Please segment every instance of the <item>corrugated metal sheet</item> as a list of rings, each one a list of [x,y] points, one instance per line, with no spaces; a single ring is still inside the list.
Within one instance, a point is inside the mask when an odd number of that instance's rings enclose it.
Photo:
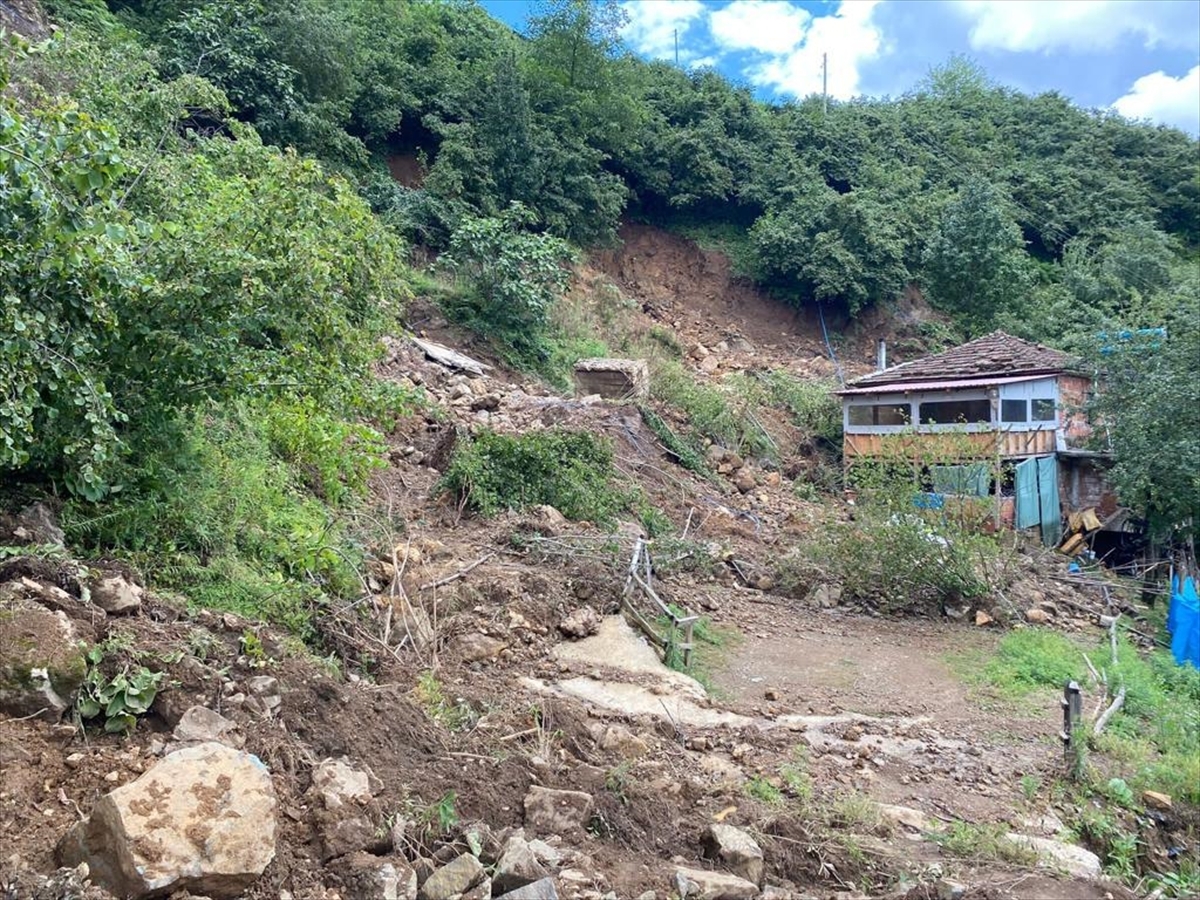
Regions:
[[[999,385],[1038,380],[1049,377],[1051,373],[1029,375],[980,377],[955,380],[901,382],[868,387],[844,389],[835,393],[844,396],[875,394],[906,393],[920,391],[942,390]]]

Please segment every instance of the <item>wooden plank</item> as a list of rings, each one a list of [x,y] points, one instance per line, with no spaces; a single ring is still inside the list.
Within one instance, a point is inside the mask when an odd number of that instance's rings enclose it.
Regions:
[[[430,359],[442,365],[452,369],[458,369],[478,375],[484,375],[491,367],[451,349],[439,344],[414,337],[409,339]]]

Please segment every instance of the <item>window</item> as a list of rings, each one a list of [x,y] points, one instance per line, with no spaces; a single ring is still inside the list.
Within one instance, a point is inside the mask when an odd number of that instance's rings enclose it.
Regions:
[[[985,398],[971,399],[925,402],[920,404],[920,424],[925,425],[943,424],[948,425],[959,424],[988,423],[991,418],[990,402]]]
[[[1004,399],[1001,403],[1001,417],[1003,422],[1012,423],[1023,423],[1028,421],[1028,405],[1026,399]]]
[[[1032,420],[1041,422],[1052,421],[1056,420],[1056,405],[1054,399],[1038,399],[1036,398],[1031,401],[1033,411]]]
[[[904,426],[910,423],[910,408],[908,404],[857,404],[849,406],[849,426]]]

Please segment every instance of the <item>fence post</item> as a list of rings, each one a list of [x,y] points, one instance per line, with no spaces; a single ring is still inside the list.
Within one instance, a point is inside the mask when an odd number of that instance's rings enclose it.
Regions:
[[[1069,773],[1073,771],[1075,754],[1074,739],[1075,725],[1080,721],[1082,714],[1082,700],[1081,689],[1077,682],[1069,681],[1065,683],[1061,702],[1063,715],[1063,729],[1061,735],[1064,751],[1064,761]]]

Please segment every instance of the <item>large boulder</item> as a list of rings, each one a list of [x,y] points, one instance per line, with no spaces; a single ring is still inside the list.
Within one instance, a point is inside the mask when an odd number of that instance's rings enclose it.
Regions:
[[[680,900],[754,900],[759,894],[758,884],[729,873],[679,867],[674,869],[674,887]]]
[[[15,716],[31,716],[39,714],[48,721],[58,721],[65,710],[71,707],[86,674],[86,660],[83,648],[70,621],[63,612],[51,612],[31,600],[14,596],[0,612],[0,711]]]
[[[547,877],[497,896],[497,900],[560,900],[553,877]]]
[[[711,824],[704,835],[703,844],[706,857],[719,861],[734,874],[756,884],[761,883],[764,869],[764,860],[763,851],[748,833],[734,826],[725,824]]]
[[[537,834],[550,835],[558,834],[566,838],[582,836],[589,821],[593,800],[590,794],[578,791],[549,789],[541,786],[532,786],[524,799],[525,825]]]
[[[486,872],[477,858],[471,854],[463,854],[448,864],[434,871],[421,887],[418,895],[421,900],[455,900],[482,884],[486,879]]]
[[[110,575],[96,581],[90,588],[92,602],[107,613],[115,615],[135,613],[141,608],[143,589],[139,586],[118,575]]]
[[[86,861],[94,881],[122,898],[147,898],[184,890],[219,900],[238,896],[259,878],[275,854],[276,798],[270,775],[261,761],[253,755],[213,742],[173,752],[136,780],[100,798],[89,817],[72,828],[58,844],[59,863],[70,867]]]
[[[509,837],[496,864],[493,879],[494,890],[499,894],[503,894],[546,877],[548,872],[539,859],[535,850],[525,838],[523,831],[518,831]]]
[[[1099,878],[1102,873],[1102,865],[1098,856],[1090,851],[1078,846],[1050,839],[1014,833],[1005,835],[1008,841],[1022,848],[1033,851],[1037,856],[1040,864],[1046,867],[1065,871],[1072,876],[1080,878]]]

